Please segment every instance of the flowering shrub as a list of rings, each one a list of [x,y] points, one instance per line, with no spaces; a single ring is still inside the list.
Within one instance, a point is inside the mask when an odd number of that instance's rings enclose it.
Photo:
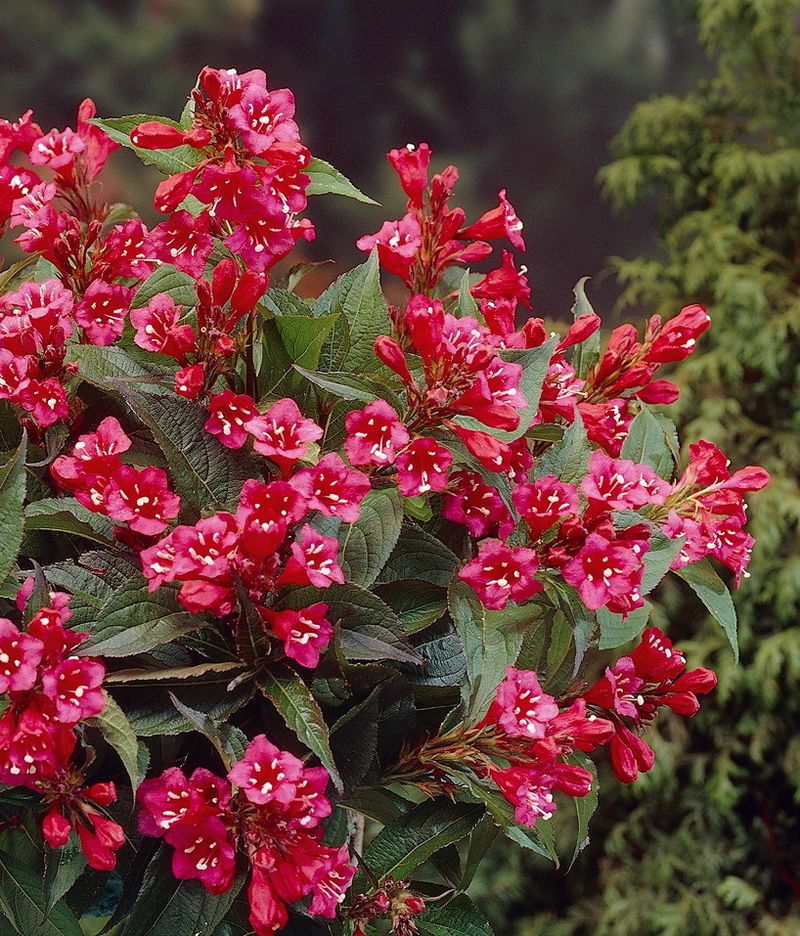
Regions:
[[[7,458],[0,472],[0,580],[6,616],[0,619],[1,791],[0,914],[16,932],[81,933],[80,917],[108,917],[108,927],[127,936],[294,932],[482,934],[489,928],[464,892],[482,855],[499,832],[551,859],[584,843],[598,793],[591,753],[606,748],[616,779],[628,784],[653,766],[654,754],[643,734],[662,706],[690,717],[717,680],[707,668],[693,668],[649,618],[648,595],[670,569],[698,594],[736,647],[736,621],[728,591],[709,560],[727,567],[738,586],[751,554],[743,496],[769,481],[759,467],[731,471],[724,455],[707,441],[690,445],[683,469],[673,425],[650,405],[670,403],[679,393],[659,368],[688,357],[711,322],[702,307],[690,304],[670,320],[619,326],[601,347],[599,321],[578,284],[573,323],[559,336],[534,317],[516,328],[518,307],[530,307],[530,289],[510,250],[488,274],[470,273],[498,239],[523,250],[522,225],[506,195],[473,224],[449,204],[459,175],[453,166],[433,175],[426,144],[388,154],[408,200],[406,215],[358,241],[370,257],[311,302],[291,291],[305,269],[274,270],[298,240],[315,236],[305,212],[309,195],[335,193],[370,203],[348,180],[302,145],[289,90],[268,91],[264,74],[205,69],[179,121],[142,116],[97,120],[91,100],[80,106],[76,130],[42,132],[30,114],[0,125],[0,216],[26,257],[2,274],[0,305],[0,427]],[[96,178],[119,143],[165,172],[154,202],[166,218],[150,230],[126,207],[105,205]],[[380,290],[380,268],[407,284],[408,302],[389,308]],[[576,821],[559,823],[558,844],[550,818],[571,803]]]

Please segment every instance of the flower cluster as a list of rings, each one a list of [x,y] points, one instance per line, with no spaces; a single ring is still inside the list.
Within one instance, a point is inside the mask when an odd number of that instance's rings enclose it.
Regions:
[[[145,537],[160,534],[179,513],[181,499],[169,489],[168,477],[163,469],[155,467],[136,468],[123,463],[120,456],[130,449],[131,441],[116,418],[108,416],[99,424],[96,431],[79,437],[70,456],[59,456],[51,467],[51,474],[60,486],[74,493],[76,500],[90,510],[101,513],[121,523],[126,523],[131,530]]]
[[[690,717],[699,710],[697,695],[709,693],[717,684],[714,672],[702,667],[686,672],[686,658],[659,629],[652,627],[645,631],[639,644],[630,654],[617,660],[583,696],[586,702],[600,711],[613,722],[614,732],[609,744],[611,763],[616,777],[624,783],[632,783],[640,772],[647,772],[654,764],[654,754],[651,748],[635,731],[644,727],[655,718],[659,708],[664,706],[681,715]]]
[[[0,781],[8,786],[24,786],[38,793],[48,808],[41,823],[45,840],[53,849],[65,846],[74,828],[90,867],[108,872],[116,866],[116,852],[125,842],[123,829],[100,811],[117,799],[113,782],[86,785],[81,771],[73,762],[78,739],[76,730],[80,723],[100,713],[106,705],[102,685],[106,670],[101,660],[75,655],[74,651],[87,635],[64,627],[71,615],[68,594],[55,592],[48,595],[49,605],[36,610],[23,631],[7,618],[0,618],[0,687],[6,707],[0,719]],[[33,580],[29,581],[16,598],[21,611],[31,599]]]
[[[312,239],[315,231],[311,223],[296,216],[306,208],[310,154],[300,141],[299,129],[294,119],[294,97],[288,89],[268,91],[264,72],[256,69],[239,75],[234,69],[221,70],[208,67],[202,70],[192,97],[192,110],[186,126],[148,120],[131,130],[131,143],[140,148],[155,150],[185,147],[197,157],[195,166],[164,181],[156,188],[155,208],[171,217],[155,230],[163,258],[193,276],[200,276],[212,251],[212,236],[220,237],[227,248],[240,257],[247,267],[262,274],[290,251],[299,238]],[[191,195],[203,208],[192,216],[182,207]]]
[[[244,855],[250,867],[249,888],[250,922],[258,936],[267,936],[287,924],[287,906],[311,894],[310,915],[333,918],[355,873],[346,848],[333,848],[322,845],[322,822],[332,811],[326,793],[329,777],[324,767],[307,767],[291,753],[277,749],[263,734],[251,740],[244,754],[223,778],[199,767],[188,777],[176,766],[142,784],[138,793],[140,831],[147,836],[162,837],[173,848],[172,871],[178,880],[197,879],[210,892],[218,895],[230,889],[235,878],[237,851]]]
[[[419,929],[414,919],[426,909],[425,899],[411,890],[411,881],[386,878],[372,894],[357,896],[347,913],[348,918],[353,921],[353,936],[367,936],[367,925],[378,919],[388,919],[394,936],[417,936]]]
[[[588,712],[585,700],[579,698],[562,710],[555,698],[543,691],[536,673],[509,666],[484,719],[472,728],[460,726],[449,733],[430,738],[402,753],[397,765],[390,771],[389,779],[396,782],[412,783],[432,795],[441,790],[454,791],[473,782],[499,790],[513,807],[516,823],[532,828],[539,819],[550,819],[556,809],[554,791],[562,792],[573,797],[583,797],[591,791],[592,777],[590,771],[567,761],[575,751],[590,752],[611,739],[614,733],[613,724]]]

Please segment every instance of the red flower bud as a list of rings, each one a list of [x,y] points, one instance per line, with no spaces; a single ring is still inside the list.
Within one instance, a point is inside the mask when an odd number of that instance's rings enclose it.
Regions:
[[[140,124],[131,131],[130,138],[134,146],[149,150],[156,150],[174,148],[184,143],[184,131],[167,124],[157,121],[147,121]]]

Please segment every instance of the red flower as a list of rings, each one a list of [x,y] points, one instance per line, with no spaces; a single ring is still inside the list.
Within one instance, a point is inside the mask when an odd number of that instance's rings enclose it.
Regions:
[[[630,598],[630,608],[641,606],[643,600],[639,591],[643,570],[642,558],[647,546],[639,541],[614,540],[598,532],[589,535],[580,551],[562,567],[562,574],[565,581],[577,589],[583,603],[591,610],[597,610],[617,598]]]
[[[536,538],[566,517],[576,515],[579,509],[578,493],[573,485],[561,482],[556,476],[549,475],[538,479],[534,482],[520,485],[512,491],[512,502],[529,527],[532,537]]]
[[[191,324],[179,325],[182,309],[176,305],[171,297],[165,294],[158,294],[152,298],[146,306],[131,310],[130,315],[131,324],[137,329],[134,340],[139,347],[149,351],[165,354],[182,361],[186,354],[196,350],[195,334]]]
[[[202,391],[205,384],[205,364],[201,363],[184,367],[175,373],[174,384],[175,393],[188,399],[197,399]]]
[[[453,474],[450,479],[450,485],[443,504],[443,514],[448,519],[464,525],[474,537],[480,538],[494,532],[503,539],[512,530],[514,525],[509,511],[496,489],[485,484],[480,476],[472,472],[460,471]]]
[[[403,496],[410,497],[444,491],[447,486],[449,470],[453,461],[453,455],[449,450],[432,439],[420,437],[416,439],[402,451],[396,459],[398,489]]]
[[[303,416],[294,400],[286,398],[276,402],[263,414],[256,414],[246,423],[245,428],[254,436],[253,449],[274,461],[285,472],[297,461],[307,457],[310,453],[311,445],[322,437],[323,431],[317,424]]]
[[[180,498],[169,490],[167,475],[162,469],[150,467],[138,469],[122,464],[115,472],[111,479],[106,497],[106,513],[112,518],[128,524],[132,530],[145,535],[154,535],[162,532],[171,520],[177,517],[180,507]]]
[[[360,503],[371,488],[369,479],[359,471],[347,467],[337,453],[329,453],[322,458],[315,467],[303,469],[293,476],[290,482],[292,486],[305,497],[309,508],[321,511],[324,515],[336,517],[347,523],[351,523],[358,519],[360,512]]]
[[[388,160],[399,176],[402,187],[412,205],[417,208],[421,208],[423,203],[422,196],[428,182],[428,171],[431,155],[430,149],[427,143],[422,143],[417,146],[409,144],[402,149],[393,149],[387,155]]]
[[[646,465],[639,464],[623,459],[612,459],[602,451],[597,450],[592,453],[588,468],[589,473],[581,482],[581,490],[589,502],[590,510],[596,513],[601,513],[613,510],[634,510],[647,504],[663,504],[671,490],[671,486]]]
[[[159,224],[151,230],[148,241],[149,249],[153,256],[163,262],[172,264],[179,270],[196,279],[202,275],[213,248],[213,241],[207,212],[200,212],[196,218],[184,209],[176,212],[166,221]]]
[[[71,726],[79,721],[97,714],[102,711],[105,705],[105,699],[101,687],[105,674],[105,667],[100,661],[84,658],[68,658],[52,669],[47,670],[42,677],[42,689],[45,695],[55,703],[57,717],[62,724]]]
[[[487,722],[495,722],[508,736],[535,739],[543,739],[549,726],[560,712],[554,698],[543,691],[535,672],[522,670],[508,665],[504,679],[499,685],[486,717]]]
[[[484,606],[497,611],[504,608],[509,600],[523,602],[542,590],[543,585],[534,578],[538,563],[535,551],[521,547],[512,548],[496,540],[484,540],[479,547],[478,556],[466,564],[459,573],[459,578],[466,582],[475,590]]]
[[[363,410],[352,411],[346,415],[346,436],[344,447],[351,464],[356,465],[374,464],[379,466],[392,464],[400,450],[409,443],[410,436],[394,409],[381,399],[368,404]]]
[[[286,655],[304,667],[313,668],[318,665],[321,653],[326,649],[333,633],[333,628],[327,617],[328,606],[323,603],[316,603],[299,611],[289,609],[281,611],[265,610],[264,616],[275,636],[284,642],[284,650]]]
[[[22,632],[8,619],[0,618],[0,692],[17,692],[32,689],[36,681],[43,652],[43,645],[39,640]]]
[[[693,353],[697,340],[709,327],[711,320],[705,309],[699,305],[691,305],[684,308],[672,319],[661,325],[660,316],[653,316],[649,323],[646,339],[649,343],[647,354],[647,361],[660,363],[684,360]]]
[[[314,585],[318,587],[327,587],[333,583],[344,584],[344,575],[337,562],[338,542],[335,538],[322,536],[308,524],[301,529],[299,540],[291,544],[291,555],[280,578],[282,584]]]
[[[228,779],[242,790],[246,798],[252,803],[263,805],[274,801],[286,805],[295,799],[297,791],[296,782],[301,778],[303,771],[303,762],[287,752],[283,752],[268,741],[264,734],[260,734],[249,743],[244,759],[238,760],[228,774]]]
[[[506,197],[506,190],[502,189],[498,196],[500,204],[496,208],[486,212],[474,223],[458,232],[458,237],[462,239],[475,239],[488,240],[506,238],[519,250],[525,251],[525,243],[521,233],[524,224],[518,217],[513,207]]]
[[[84,330],[85,336],[91,344],[105,346],[113,344],[122,334],[133,290],[125,286],[110,284],[98,279],[93,281],[86,290],[82,299],[76,306],[74,316],[75,320]]]
[[[248,433],[244,425],[259,414],[252,398],[244,394],[237,395],[233,391],[226,389],[212,397],[209,403],[210,416],[205,425],[205,429],[219,440],[225,446],[232,449],[241,448],[247,440]]]

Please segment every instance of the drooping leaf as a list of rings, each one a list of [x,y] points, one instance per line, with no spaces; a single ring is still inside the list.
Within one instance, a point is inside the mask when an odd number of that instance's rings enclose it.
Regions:
[[[458,894],[448,900],[429,905],[425,911],[415,921],[422,931],[433,936],[493,936],[493,932],[488,922],[465,894]]]
[[[381,830],[364,852],[364,861],[377,878],[391,877],[399,880],[408,876],[420,865],[427,861],[439,850],[460,840],[470,833],[484,813],[483,806],[476,804],[453,802],[441,798],[422,802]]]
[[[255,696],[256,688],[251,680],[246,680],[232,687],[200,685],[196,686],[176,687],[172,693],[165,688],[150,687],[145,693],[135,686],[126,690],[123,686],[115,687],[115,694],[119,697],[138,738],[176,735],[196,730],[192,722],[176,708],[170,696],[176,696],[186,706],[209,717],[216,722],[222,722],[247,704]]]
[[[169,696],[176,709],[184,716],[194,729],[203,735],[216,749],[226,769],[230,770],[232,763],[243,756],[247,745],[247,739],[241,730],[234,726],[217,720],[205,713],[185,705],[170,691]]]
[[[63,498],[44,498],[27,505],[25,509],[25,531],[44,530],[72,534],[95,542],[108,548],[117,548],[117,543],[112,536],[116,525],[103,515],[89,510],[72,497]]]
[[[403,522],[402,500],[395,487],[370,491],[361,503],[360,517],[351,525],[344,525],[340,536],[341,546],[339,559],[347,581],[366,587],[371,586],[378,577],[398,542]]]
[[[26,478],[25,463],[27,448],[27,436],[23,433],[22,440],[14,453],[0,468],[0,582],[4,582],[14,568],[22,540],[24,527],[23,506],[26,490]]]
[[[376,205],[380,204],[364,194],[338,170],[324,160],[314,157],[305,171],[311,179],[311,183],[306,191],[308,195],[315,195],[332,194],[344,196],[366,204]]]
[[[599,797],[599,782],[596,769],[591,759],[582,752],[575,752],[572,757],[580,767],[589,771],[593,777],[590,791],[586,796],[573,798],[577,816],[577,823],[576,844],[570,864],[572,866],[580,853],[589,843],[589,837],[588,833],[590,820],[597,808]]]
[[[330,775],[334,784],[340,792],[343,788],[342,780],[333,758],[330,743],[329,730],[321,710],[308,687],[298,674],[287,666],[272,664],[257,674],[258,688],[273,704],[289,728],[305,746],[317,756]]]
[[[129,777],[133,792],[137,789],[139,781],[138,766],[138,743],[136,735],[125,713],[113,698],[105,691],[105,707],[99,714],[88,720],[89,724],[98,728],[102,733],[106,741],[117,753]]]
[[[447,587],[460,564],[457,556],[434,536],[415,524],[407,523],[403,528],[397,545],[377,580],[382,583],[408,579],[419,579],[443,587]]]
[[[23,864],[18,856],[0,850],[0,916],[5,920],[4,932],[21,936],[83,936],[82,930],[76,917],[63,901],[56,901],[48,911],[46,898],[41,877]]]
[[[706,558],[698,562],[678,570],[676,574],[689,585],[717,622],[721,625],[732,648],[735,659],[738,663],[739,654],[736,611],[729,590]]]
[[[87,860],[80,846],[77,834],[73,833],[66,845],[58,849],[47,849],[45,853],[45,871],[42,884],[45,901],[46,911],[50,912],[55,904],[65,896],[87,867]]]

